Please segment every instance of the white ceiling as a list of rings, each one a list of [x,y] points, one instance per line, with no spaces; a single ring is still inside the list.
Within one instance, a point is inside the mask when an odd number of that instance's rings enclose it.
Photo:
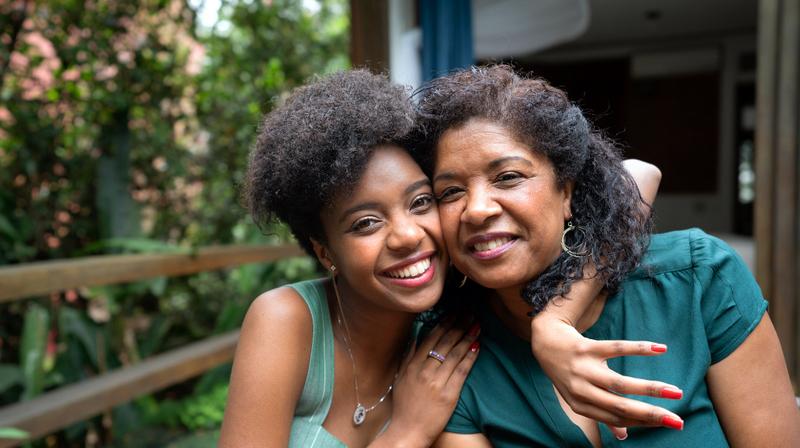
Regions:
[[[523,57],[557,45],[557,51],[656,42],[670,40],[687,40],[738,34],[752,34],[756,28],[758,0],[589,0],[564,2],[564,6],[572,3],[573,13],[568,13],[562,8],[554,8],[553,0],[473,0],[474,25],[476,56],[480,59],[509,56]],[[542,27],[542,22],[563,23],[567,17],[576,21],[571,35],[558,27]],[[584,18],[576,17],[576,4],[588,3],[588,27]],[[531,32],[527,38],[520,38],[520,18],[527,18]],[[586,8],[581,8],[580,13],[586,15]],[[505,38],[505,45],[498,46]]]

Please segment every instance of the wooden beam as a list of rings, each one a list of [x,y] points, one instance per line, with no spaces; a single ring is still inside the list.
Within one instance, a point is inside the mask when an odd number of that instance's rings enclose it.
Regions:
[[[198,375],[212,368],[232,360],[239,335],[239,330],[198,342],[148,359],[136,365],[118,370],[46,393],[29,401],[17,403],[0,409],[0,427],[12,427],[27,431],[34,440],[74,423],[91,417],[141,395],[156,391]],[[15,446],[23,442],[0,439],[0,448]]]
[[[97,286],[141,280],[161,276],[179,276],[249,263],[273,261],[284,258],[305,255],[297,245],[268,246],[264,245],[230,245],[201,248],[194,253],[172,253],[94,256],[74,259],[28,263],[21,265],[0,268],[0,303],[84,286]]]
[[[756,272],[764,293],[770,303],[770,313],[780,339],[790,374],[796,387],[800,386],[800,274],[800,141],[800,27],[800,0],[759,0],[756,147],[756,199],[755,206]]]
[[[756,277],[766,298],[773,297],[772,257],[773,251],[773,201],[774,193],[773,174],[775,162],[774,143],[777,87],[775,83],[778,60],[778,36],[774,30],[779,26],[778,0],[761,0],[759,4],[756,91],[755,160],[756,177],[754,209],[755,265]]]
[[[365,67],[376,73],[388,72],[389,66],[389,34],[388,0],[350,0],[351,24],[351,34],[350,51],[351,63],[353,67]]]

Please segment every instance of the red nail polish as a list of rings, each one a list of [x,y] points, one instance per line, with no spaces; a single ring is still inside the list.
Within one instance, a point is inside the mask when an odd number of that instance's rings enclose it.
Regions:
[[[683,430],[683,421],[672,417],[667,415],[662,417],[661,422],[663,426],[674,429],[679,430]]]
[[[652,344],[651,347],[651,351],[654,352],[659,353],[663,353],[667,351],[667,346],[663,344]]]
[[[476,340],[470,345],[469,350],[472,352],[476,352],[480,346],[480,345],[479,341]]]
[[[468,332],[468,335],[471,336],[477,336],[480,331],[480,324],[476,322],[470,328]]]
[[[660,392],[660,397],[664,398],[673,399],[682,399],[682,391],[679,389],[671,387],[664,387]]]

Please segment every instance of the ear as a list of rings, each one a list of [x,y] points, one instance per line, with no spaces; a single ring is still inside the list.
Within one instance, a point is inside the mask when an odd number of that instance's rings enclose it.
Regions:
[[[574,189],[574,181],[570,180],[565,183],[563,190],[564,195],[562,204],[563,216],[565,221],[572,219],[572,215],[571,204],[572,193]]]
[[[309,238],[312,244],[312,248],[318,260],[327,271],[330,271],[330,269],[334,264],[329,251],[324,245],[313,238]]]

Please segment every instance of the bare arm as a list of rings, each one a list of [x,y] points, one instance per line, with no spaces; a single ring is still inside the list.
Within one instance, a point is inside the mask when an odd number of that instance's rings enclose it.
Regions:
[[[446,432],[442,433],[433,446],[435,448],[491,448],[492,446],[488,439],[484,435],[479,433],[475,434],[461,434]]]
[[[800,412],[797,407],[778,338],[769,317],[766,313],[760,323],[740,346],[726,358],[710,367],[707,376],[710,394],[728,441],[735,447],[765,446],[776,447],[800,447]]]
[[[655,200],[662,176],[660,170],[655,165],[635,159],[627,159],[623,161],[623,165],[628,172],[633,178],[645,203],[650,207]]]
[[[304,302],[295,291],[289,288],[281,288],[264,293],[252,303],[244,321],[235,356],[227,404],[219,443],[219,447],[242,447],[287,446],[295,407],[302,391],[308,368],[312,333],[311,316]]]
[[[672,399],[680,396],[680,390],[670,384],[621,376],[607,367],[606,358],[630,355],[658,355],[666,351],[666,346],[645,341],[594,341],[583,337],[580,319],[601,292],[602,282],[594,277],[593,266],[586,266],[584,279],[573,284],[567,299],[557,298],[532,320],[532,351],[564,399],[576,413],[608,424],[618,438],[625,438],[625,430],[613,426],[648,425],[660,425],[661,418],[666,415],[679,419],[676,415],[663,409],[619,396],[611,392],[630,394],[663,396],[664,390]],[[623,165],[636,182],[643,200],[642,213],[650,213],[650,205],[654,201],[661,178],[661,171],[652,164],[629,158]]]

